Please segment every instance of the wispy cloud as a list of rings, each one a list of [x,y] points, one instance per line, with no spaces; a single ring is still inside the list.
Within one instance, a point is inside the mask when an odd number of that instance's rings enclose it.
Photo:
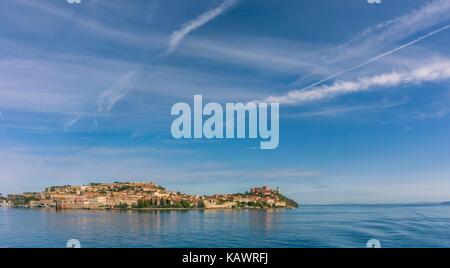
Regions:
[[[373,76],[360,78],[354,81],[337,81],[330,85],[319,86],[307,91],[303,90],[293,90],[284,95],[276,96],[270,96],[263,101],[267,102],[277,102],[287,104],[295,105],[327,99],[345,94],[353,93],[370,90],[376,87],[392,87],[407,84],[411,84],[434,81],[438,81],[450,78],[450,60],[446,59],[439,59],[429,64],[423,65],[423,66],[400,72],[394,71]]]
[[[292,118],[297,118],[320,117],[335,117],[340,115],[345,114],[356,112],[360,113],[365,112],[377,110],[388,109],[396,107],[406,103],[409,99],[400,99],[402,100],[395,101],[383,100],[380,102],[364,104],[355,105],[347,106],[338,106],[328,107],[313,111],[304,112],[288,115],[285,117]]]
[[[32,8],[38,12],[43,13],[75,25],[80,26],[80,31],[84,31],[88,33],[94,33],[96,38],[100,39],[104,38],[111,41],[123,44],[127,44],[140,49],[145,44],[144,48],[148,49],[153,47],[158,49],[165,43],[163,36],[158,34],[157,32],[152,32],[151,35],[144,35],[130,31],[124,30],[93,19],[88,16],[84,16],[79,14],[75,17],[73,12],[67,9],[61,8],[49,1],[37,1],[15,0],[13,2],[28,8]],[[41,30],[35,26],[37,25],[29,25],[37,33]],[[46,34],[48,32],[42,32]]]
[[[188,57],[202,58],[220,63],[239,65],[239,67],[251,68],[253,69],[267,71],[274,74],[280,73],[284,74],[314,73],[327,74],[331,72],[328,66],[320,62],[319,58],[323,57],[324,53],[330,49],[330,46],[326,44],[312,44],[307,42],[274,37],[266,38],[268,37],[248,36],[244,39],[237,35],[228,35],[224,36],[214,36],[214,38],[198,36],[193,37],[185,41],[183,50],[179,52]]]
[[[178,30],[173,32],[170,38],[169,45],[168,50],[167,48],[166,55],[171,54],[178,46],[183,39],[191,32],[197,29],[207,23],[211,21],[222,14],[230,8],[237,4],[239,0],[225,0],[221,5],[204,13],[192,20],[187,23],[181,28]]]
[[[114,106],[130,92],[136,83],[138,71],[130,71],[123,75],[116,81],[107,89],[101,92],[97,99],[97,112],[110,112]],[[66,132],[74,125],[78,123],[82,117],[82,115],[78,115],[73,119],[64,125],[63,128]],[[98,123],[96,118],[94,118],[93,122],[96,129],[98,129]]]
[[[390,19],[368,28],[357,34],[347,42],[330,51],[326,61],[330,69],[335,69],[336,71],[328,73],[325,78],[319,80],[304,87],[303,89],[309,89],[342,75],[366,66],[426,39],[434,35],[449,29],[450,25],[448,21],[450,18],[450,2],[445,0],[436,0],[427,3],[419,8],[411,11],[404,15]],[[415,37],[424,31],[441,24],[447,22],[446,25],[419,37]],[[394,48],[388,49],[404,39],[413,37],[414,35],[415,39]],[[294,81],[293,85],[298,85],[304,80],[304,76]],[[346,68],[338,67],[332,68],[333,64],[342,66],[346,64],[351,66]],[[355,59],[360,59],[360,63],[354,64]]]
[[[386,21],[374,26],[370,27],[358,34],[348,42],[338,47],[337,55],[333,55],[334,60],[341,60],[348,57],[357,57],[365,54],[369,51],[384,47],[390,45],[394,42],[402,40],[410,36],[438,25],[450,19],[450,2],[446,0],[438,0],[429,2],[418,9],[416,9],[402,16]]]
[[[450,113],[450,90],[448,90],[443,94],[442,94],[434,101],[428,104],[424,105],[424,107],[418,107],[413,111],[408,113],[404,113],[400,116],[404,119],[416,119],[420,120],[435,119],[441,119],[448,116]]]
[[[126,96],[131,90],[135,85],[138,72],[136,71],[130,71],[122,76],[107,89],[102,92],[99,96],[97,100],[98,106],[98,112],[109,112],[115,105],[118,102]]]
[[[153,21],[159,9],[161,4],[161,0],[153,0],[155,1],[151,1],[148,8],[148,13],[146,18],[146,22],[149,23]]]
[[[365,66],[381,59],[397,52],[408,47],[417,43],[434,35],[444,31],[450,29],[450,24],[433,31],[426,34],[407,43],[385,52],[380,54],[365,61],[361,63],[345,69],[339,71],[335,73],[308,86],[303,88],[305,90],[321,84],[325,82],[335,78],[351,71],[361,68]]]
[[[411,117],[415,119],[440,119],[445,117],[449,115],[450,113],[450,105],[441,103],[437,105],[436,105],[429,111],[424,111],[414,112]]]

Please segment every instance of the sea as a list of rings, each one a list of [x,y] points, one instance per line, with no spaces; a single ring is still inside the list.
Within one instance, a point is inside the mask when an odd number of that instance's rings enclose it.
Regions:
[[[377,239],[382,247],[394,248],[413,247],[450,247],[450,206],[440,205],[305,205],[295,209],[253,210],[180,210],[121,211],[64,210],[15,208],[0,207],[0,247],[5,248],[61,248],[66,247],[68,240],[77,239],[82,247],[89,248],[180,248],[188,247],[251,248],[336,248],[365,248],[369,240]]]

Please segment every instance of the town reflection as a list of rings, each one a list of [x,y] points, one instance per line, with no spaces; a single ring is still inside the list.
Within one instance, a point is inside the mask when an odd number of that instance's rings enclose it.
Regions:
[[[216,242],[213,237],[226,237],[228,245],[235,243],[241,243],[250,237],[259,241],[270,241],[270,234],[280,229],[278,225],[282,219],[285,210],[281,209],[266,210],[254,209],[217,209],[195,210],[159,210],[155,209],[141,210],[81,210],[43,209],[22,209],[33,213],[36,221],[43,226],[53,226],[51,232],[70,239],[77,239],[88,245],[96,245],[97,241],[110,241],[109,247],[114,247],[122,245],[145,245],[151,247],[186,245],[202,245],[206,246]]]

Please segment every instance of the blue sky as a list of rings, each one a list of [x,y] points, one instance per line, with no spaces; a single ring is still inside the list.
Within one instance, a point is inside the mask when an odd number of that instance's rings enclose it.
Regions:
[[[49,185],[80,184],[98,181],[151,180],[175,190],[191,193],[241,192],[254,185],[279,186],[283,192],[302,203],[366,203],[436,201],[450,200],[450,50],[450,3],[444,0],[426,1],[383,0],[381,4],[369,4],[364,0],[331,1],[184,0],[82,0],[80,4],[70,4],[65,0],[2,0],[0,7],[0,193],[40,190]],[[170,133],[172,105],[180,101],[192,103],[194,94],[202,94],[205,101],[226,102],[265,100],[280,102],[280,146],[275,150],[257,150],[259,140],[174,140]]]

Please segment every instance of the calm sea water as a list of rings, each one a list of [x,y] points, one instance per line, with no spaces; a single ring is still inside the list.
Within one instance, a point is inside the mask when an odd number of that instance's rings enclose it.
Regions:
[[[365,247],[367,240],[374,238],[380,240],[383,247],[450,247],[450,206],[401,206],[387,205],[385,206],[304,206],[294,210],[218,210],[196,211],[78,211],[74,210],[60,211],[45,209],[32,209],[0,208],[0,247],[65,247],[68,239],[79,239],[83,247]]]

